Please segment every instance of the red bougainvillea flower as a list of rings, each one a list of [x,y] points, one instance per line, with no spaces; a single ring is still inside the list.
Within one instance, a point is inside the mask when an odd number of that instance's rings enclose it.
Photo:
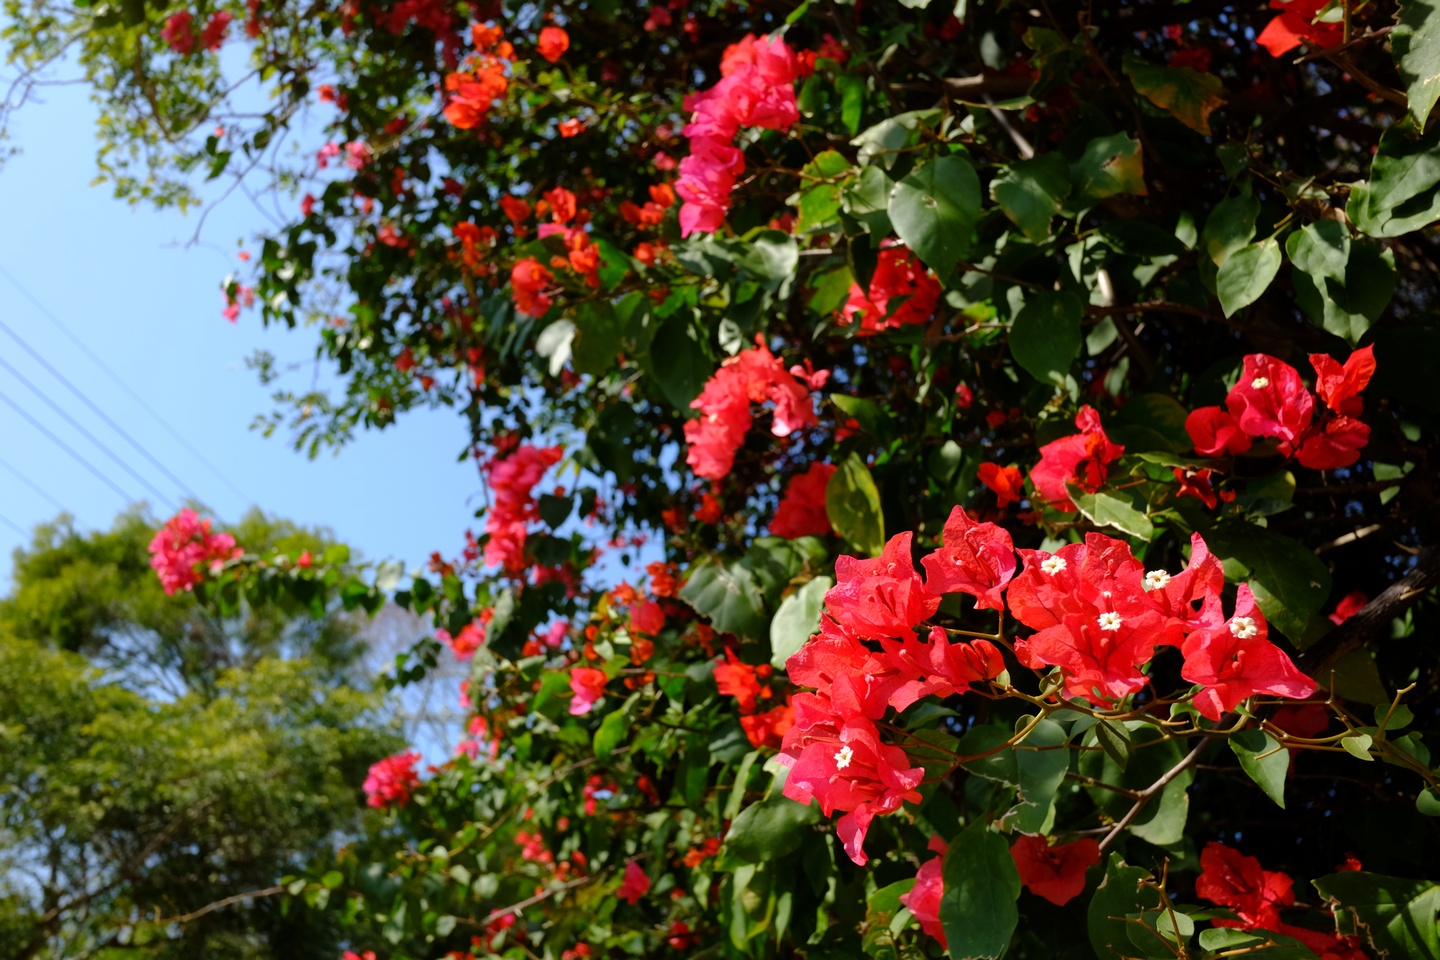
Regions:
[[[1204,456],[1238,455],[1250,449],[1253,441],[1239,426],[1229,412],[1218,406],[1198,408],[1187,416],[1185,426],[1197,453]]]
[[[783,704],[770,710],[749,715],[742,715],[739,719],[741,727],[752,747],[776,749],[781,747],[784,736],[795,724],[796,710],[791,704]]]
[[[512,293],[517,312],[533,317],[543,317],[553,304],[553,299],[545,291],[553,282],[553,276],[548,269],[533,257],[528,257],[514,263],[511,275]]]
[[[161,30],[161,37],[173,51],[183,56],[187,56],[194,52],[197,40],[193,24],[194,18],[189,11],[179,11],[168,18]]]
[[[1263,693],[1303,700],[1315,691],[1315,683],[1299,671],[1287,655],[1267,639],[1268,627],[1248,585],[1243,583],[1238,589],[1234,616],[1227,621],[1195,630],[1183,643],[1182,652],[1185,658],[1181,673],[1184,679],[1202,686],[1193,704],[1201,715],[1215,722],[1248,696]]]
[[[1209,842],[1203,850],[1200,858],[1202,873],[1196,880],[1195,891],[1198,897],[1231,909],[1237,914],[1238,920],[1219,918],[1212,921],[1218,926],[1277,930],[1279,922],[1278,908],[1294,904],[1293,880],[1284,873],[1263,870],[1258,860],[1217,842]]]
[[[899,899],[911,912],[920,924],[923,932],[937,940],[943,949],[948,949],[948,944],[939,915],[941,899],[944,891],[943,876],[943,843],[940,855],[922,864],[916,876],[915,884],[908,893],[900,895]]]
[[[564,453],[559,446],[543,448],[524,443],[508,455],[491,461],[486,470],[494,501],[487,515],[485,531],[490,536],[483,551],[486,564],[499,564],[510,576],[519,575],[526,567],[524,546],[529,524],[539,519],[538,505],[532,496],[532,490],[542,479],[547,469],[559,461]]]
[[[417,752],[408,751],[382,759],[370,767],[362,788],[366,795],[368,806],[378,809],[382,808],[404,806],[408,801],[412,792],[420,782],[414,767],[421,757]]]
[[[752,422],[751,403],[773,403],[772,435],[784,438],[801,427],[818,425],[807,384],[800,381],[757,338],[757,346],[726,359],[690,406],[700,411],[700,416],[686,421],[684,429],[688,449],[687,462],[698,476],[719,480],[728,475],[733,464],[735,453],[742,445]]]
[[[935,613],[941,599],[927,590],[924,582],[914,568],[911,550],[913,533],[906,532],[893,537],[886,543],[881,557],[865,560],[843,555],[836,560],[837,583],[825,596],[826,610],[838,625],[858,637],[870,638],[887,637],[900,638],[913,634],[915,626]]]
[[[1362,591],[1355,591],[1348,594],[1339,601],[1335,609],[1328,617],[1331,622],[1337,625],[1341,624],[1360,611],[1369,601],[1368,595]]]
[[[1071,512],[1077,509],[1072,502],[1066,484],[1073,483],[1088,492],[1094,492],[1103,484],[1108,473],[1108,465],[1123,455],[1124,447],[1110,441],[1103,430],[1098,413],[1091,407],[1083,406],[1077,415],[1075,422],[1081,433],[1053,441],[1040,448],[1040,460],[1030,473],[1029,478],[1038,495],[1059,511]]]
[[[498,201],[503,211],[512,224],[518,226],[528,220],[531,214],[531,208],[528,202],[512,195],[504,194]]]
[[[1209,509],[1215,509],[1219,502],[1217,494],[1212,485],[1211,479],[1213,471],[1208,468],[1199,469],[1191,467],[1175,467],[1172,472],[1179,484],[1178,497],[1189,496],[1199,500]]]
[[[651,886],[651,881],[643,869],[633,861],[626,864],[623,881],[615,892],[616,897],[634,906],[648,892]]]
[[[1326,420],[1316,429],[1312,429],[1305,438],[1296,454],[1296,458],[1301,465],[1312,469],[1329,470],[1351,465],[1359,459],[1359,451],[1368,443],[1370,428],[1365,424],[1349,416],[1338,416]]]
[[[1367,346],[1353,352],[1343,366],[1326,354],[1310,354],[1309,359],[1316,372],[1316,394],[1332,411],[1343,416],[1356,417],[1363,411],[1363,404],[1359,395],[1368,386],[1376,367],[1372,346]]]
[[[977,472],[978,480],[997,495],[997,505],[1002,509],[1011,503],[1019,503],[1023,498],[1023,475],[1019,468],[1014,466],[1002,467],[995,463],[985,462],[980,465]]]
[[[815,461],[804,473],[791,476],[770,526],[771,534],[791,539],[806,536],[824,536],[832,532],[826,505],[826,493],[829,481],[837,468],[830,464]]]
[[[1306,41],[1323,48],[1339,45],[1343,39],[1343,24],[1339,22],[1314,23],[1314,19],[1327,4],[1327,0],[1270,0],[1269,7],[1283,12],[1271,20],[1255,40],[1259,45],[1265,47],[1272,57],[1279,57]]]
[[[943,531],[942,547],[922,560],[927,578],[926,587],[933,595],[961,592],[975,596],[977,608],[1004,610],[1002,592],[1015,574],[1017,564],[1011,536],[1006,530],[992,523],[977,523],[959,506],[955,506],[948,518]]]
[[[633,605],[630,610],[630,622],[629,627],[631,632],[647,635],[652,637],[656,636],[664,629],[666,621],[665,615],[661,607],[653,601],[645,600]]]
[[[1092,532],[1083,544],[1071,544],[1052,554],[1030,550],[1020,550],[1026,568],[1009,586],[1009,609],[1019,621],[1039,632],[1016,642],[1016,654],[1021,663],[1034,669],[1059,665],[1065,678],[1066,694],[1098,704],[1124,696],[1144,687],[1148,680],[1139,668],[1152,658],[1155,644],[1163,639],[1165,619],[1143,589],[1143,569],[1124,542]]]
[[[905,247],[893,247],[880,251],[868,291],[861,289],[858,284],[852,284],[848,298],[839,315],[840,325],[849,325],[859,318],[861,336],[868,336],[907,325],[923,324],[930,321],[938,304],[941,291],[939,283],[923,264]]]
[[[1221,620],[1223,615],[1218,606],[1224,583],[1224,571],[1220,562],[1210,551],[1199,532],[1191,534],[1191,555],[1187,568],[1173,576],[1163,569],[1146,571],[1143,581],[1147,599],[1166,619],[1165,631],[1159,642],[1179,646],[1186,635],[1198,628],[1212,626]]]
[[[1226,405],[1237,426],[1251,438],[1270,437],[1280,441],[1280,452],[1289,456],[1310,424],[1313,414],[1314,400],[1295,369],[1282,361],[1263,354],[1252,354],[1244,357],[1241,376],[1227,396]]]
[[[757,675],[756,666],[742,662],[731,648],[727,647],[724,659],[715,666],[713,675],[719,692],[723,695],[736,698],[738,708],[742,714],[754,713],[762,687]]]
[[[211,519],[201,520],[193,510],[186,508],[177,513],[155,535],[149,544],[150,564],[156,572],[167,595],[192,590],[207,574],[217,573],[226,561],[243,556],[243,548],[238,547],[233,537],[224,533],[211,533]]]
[[[1031,892],[1061,907],[1084,890],[1086,871],[1099,860],[1101,852],[1097,840],[1086,838],[1067,844],[1050,845],[1047,838],[1043,836],[1020,835],[1011,850],[1022,884]]]
[[[839,716],[858,715],[873,719],[882,717],[894,694],[908,684],[920,678],[920,670],[889,658],[883,659],[853,637],[846,635],[835,622],[826,618],[822,622],[822,632],[803,646],[786,661],[786,673],[793,684],[816,689],[817,694],[798,694],[793,702],[808,715],[832,712]]]
[[[548,26],[541,29],[538,37],[536,50],[546,60],[551,63],[558,61],[570,47],[570,39],[567,31],[560,27]]]
[[[438,639],[450,646],[457,659],[461,660],[468,659],[484,644],[486,638],[485,625],[479,620],[474,620],[465,626],[458,635],[452,637],[446,630],[439,630],[436,635]]]
[[[571,670],[570,685],[574,695],[569,706],[569,714],[578,716],[588,714],[597,700],[604,696],[608,680],[603,670],[586,667],[576,667]]]
[[[818,798],[825,816],[832,816],[837,809],[846,813],[835,825],[845,850],[854,862],[863,866],[868,860],[862,848],[872,818],[895,811],[906,801],[919,801],[918,787],[925,775],[922,767],[909,768],[909,758],[901,748],[883,744],[872,721],[858,716],[803,726],[799,709],[796,722],[784,738],[783,755],[794,760],[784,787],[784,795],[805,805]]]
[[[234,18],[232,14],[226,11],[218,11],[210,17],[202,31],[199,44],[207,51],[212,52],[218,51],[223,44],[229,25]]]

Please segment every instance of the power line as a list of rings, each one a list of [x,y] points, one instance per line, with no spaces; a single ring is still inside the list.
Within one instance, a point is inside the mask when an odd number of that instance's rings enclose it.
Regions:
[[[246,505],[258,502],[241,491],[231,480],[227,474],[216,467],[180,433],[173,427],[137,393],[54,314],[6,269],[0,264],[0,276],[4,276],[33,306],[55,326],[87,357],[98,367],[123,391],[155,420],[168,434],[202,464]]]
[[[124,439],[152,465],[163,474],[192,500],[199,499],[188,486],[161,463],[146,449],[53,366],[4,322],[0,320],[0,328],[17,343],[35,360],[64,385],[94,413]]]
[[[33,426],[119,495],[127,505],[137,500],[121,488],[112,480],[58,437],[27,411],[0,390],[0,399],[23,417]]]
[[[1,356],[0,367],[6,370],[74,428],[124,470],[159,500],[163,501],[172,507],[176,507],[175,501],[163,493],[106,446],[45,393],[29,381]]]
[[[71,512],[49,492],[2,458],[0,458],[0,465],[20,480],[36,493],[48,501],[57,509],[67,513]]]
[[[22,537],[26,536],[26,531],[13,521],[4,515],[0,515],[0,523],[2,523],[9,527]]]

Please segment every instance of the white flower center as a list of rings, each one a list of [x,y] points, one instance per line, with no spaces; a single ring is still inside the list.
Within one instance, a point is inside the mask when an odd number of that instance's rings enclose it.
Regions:
[[[1050,556],[1040,564],[1041,568],[1047,574],[1054,575],[1066,569],[1067,564],[1064,558],[1057,556]]]
[[[1269,386],[1270,380],[1266,377],[1260,376],[1253,379],[1251,385],[1255,389],[1262,389]]]
[[[850,746],[846,745],[834,754],[834,758],[838,769],[845,769],[851,764],[853,756],[853,751]]]
[[[1171,578],[1169,574],[1163,570],[1154,570],[1146,573],[1144,579],[1144,586],[1147,590],[1162,589],[1167,585]]]
[[[1240,639],[1250,639],[1258,634],[1258,627],[1252,617],[1236,616],[1230,621],[1229,630],[1234,636]]]
[[[1123,621],[1119,614],[1112,611],[1101,613],[1097,620],[1098,625],[1101,630],[1113,632],[1117,631],[1121,628]]]

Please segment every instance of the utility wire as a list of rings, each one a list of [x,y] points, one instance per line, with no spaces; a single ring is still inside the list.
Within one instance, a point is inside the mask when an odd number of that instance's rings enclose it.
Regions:
[[[0,515],[0,522],[9,527],[22,537],[26,536],[26,531],[13,521],[4,515]]]
[[[8,405],[18,413],[49,439],[72,457],[122,498],[127,505],[137,500],[124,490],[76,451],[69,446],[6,394],[0,391],[0,401]]]
[[[110,417],[24,340],[9,326],[0,319],[0,330],[9,336],[37,362],[118,434],[188,497],[193,500],[200,500],[188,486],[161,463],[142,445]]]
[[[18,381],[38,397],[59,416],[105,454],[154,496],[172,507],[177,507],[173,500],[157,488],[105,445],[43,391],[34,385],[4,358],[0,356],[0,367],[7,371]]]
[[[49,492],[2,458],[0,458],[0,466],[15,476],[36,493],[48,501],[57,509],[67,513],[71,512]]]
[[[241,491],[226,474],[215,466],[180,433],[140,396],[53,313],[42,303],[15,277],[0,264],[0,276],[4,276],[32,305],[56,327],[87,357],[98,367],[123,391],[155,420],[168,434],[202,464],[245,504],[253,504],[257,502]]]

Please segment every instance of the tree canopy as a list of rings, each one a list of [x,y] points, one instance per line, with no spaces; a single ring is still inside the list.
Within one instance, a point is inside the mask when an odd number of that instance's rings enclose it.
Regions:
[[[1431,120],[1440,40],[1435,0],[1009,2],[481,3],[419,0],[222,4],[7,2],[17,101],[70,63],[97,89],[101,175],[134,202],[192,205],[208,179],[264,199],[274,221],[224,286],[224,315],[293,329],[337,375],[337,390],[291,389],[271,356],[255,358],[277,401],[259,424],[312,454],[422,406],[453,407],[465,427],[452,451],[474,459],[488,496],[476,531],[439,531],[428,568],[354,568],[326,551],[301,565],[283,544],[214,532],[192,513],[171,518],[149,548],[166,591],[194,596],[196,616],[234,618],[247,609],[375,610],[389,602],[433,618],[435,634],[398,658],[392,681],[403,686],[450,656],[469,661],[467,730],[454,759],[427,772],[407,750],[371,766],[362,788],[387,819],[288,892],[347,927],[343,948],[384,958],[665,956],[784,957],[1440,957],[1436,736],[1437,431],[1434,225],[1440,221],[1440,141]]]

